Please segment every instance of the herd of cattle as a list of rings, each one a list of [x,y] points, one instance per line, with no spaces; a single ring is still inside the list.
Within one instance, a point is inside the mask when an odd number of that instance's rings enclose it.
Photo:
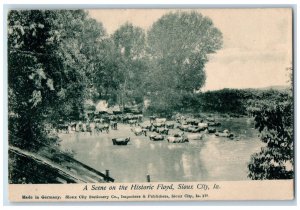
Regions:
[[[64,132],[68,133],[69,131],[84,132],[88,132],[92,135],[98,135],[102,132],[106,132],[109,133],[109,130],[118,130],[118,123],[127,124],[132,128],[130,130],[137,136],[142,136],[140,135],[149,136],[150,141],[161,141],[166,140],[170,143],[181,143],[188,142],[191,140],[201,140],[204,134],[210,134],[221,137],[233,138],[235,136],[226,129],[222,131],[218,131],[216,128],[222,124],[213,118],[208,117],[202,119],[198,118],[186,117],[182,115],[173,116],[171,121],[169,121],[165,118],[160,118],[153,116],[148,117],[151,120],[144,121],[143,115],[124,114],[126,115],[112,115],[107,117],[97,118],[91,121],[85,122],[74,122],[67,124],[60,124],[58,127],[58,132]],[[126,145],[130,141],[130,137],[123,138],[112,138],[113,145]]]
[[[172,120],[174,121],[169,121],[165,118],[150,117],[150,123],[144,123],[138,125],[140,126],[130,129],[136,136],[143,135],[147,136],[147,133],[150,132],[149,139],[153,141],[162,141],[166,139],[169,143],[181,143],[188,142],[191,140],[201,140],[204,134],[213,134],[217,136],[231,138],[235,136],[227,130],[221,131],[217,131],[217,127],[221,125],[221,123],[216,121],[214,118],[199,119],[191,118],[187,118],[183,116],[178,115]],[[130,137],[125,139],[116,139],[120,142],[130,142]],[[176,132],[176,129],[178,129],[182,132]]]
[[[95,119],[84,122],[80,121],[76,122],[72,122],[65,124],[61,123],[57,125],[57,132],[62,132],[69,133],[70,131],[81,132],[88,132],[92,135],[93,134],[98,134],[103,132],[107,132],[108,133],[110,129],[113,130],[117,130],[118,123],[121,123],[128,124],[131,126],[135,126],[139,123],[142,122],[143,116],[143,115],[132,115],[126,114],[128,115],[105,115],[100,118],[95,118]]]

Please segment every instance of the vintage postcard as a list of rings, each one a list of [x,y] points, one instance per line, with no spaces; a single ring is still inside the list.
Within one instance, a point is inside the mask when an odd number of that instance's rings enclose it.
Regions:
[[[9,202],[90,201],[193,201],[214,200],[294,200],[294,111],[293,82],[293,12],[291,8],[266,8],[212,9],[193,8],[189,9],[141,9],[9,10],[7,16],[8,112],[8,166]]]

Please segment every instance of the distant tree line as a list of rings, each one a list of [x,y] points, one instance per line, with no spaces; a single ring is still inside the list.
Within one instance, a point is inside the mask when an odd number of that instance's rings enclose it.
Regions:
[[[193,114],[198,114],[202,112],[208,113],[212,113],[227,114],[235,116],[245,116],[254,115],[253,109],[255,109],[256,105],[262,101],[270,100],[271,102],[277,98],[285,98],[289,93],[288,89],[284,90],[268,89],[231,89],[225,88],[225,89],[195,93],[191,93],[177,94],[177,101],[173,101],[174,104],[169,114],[171,115],[177,112],[183,112]],[[152,113],[160,114],[167,112],[163,109],[158,109],[161,107],[165,107],[155,102],[149,108]],[[172,96],[171,98],[175,99],[176,96]],[[168,95],[164,96],[168,98]]]
[[[255,89],[221,89],[223,90],[212,91],[208,91],[204,93],[198,95],[199,104],[199,109],[205,112],[215,112],[232,114],[245,115],[254,115],[250,110],[255,104],[253,104],[254,101],[258,103],[263,100],[272,100],[279,95],[287,95],[288,90],[277,90],[269,89],[265,90]]]

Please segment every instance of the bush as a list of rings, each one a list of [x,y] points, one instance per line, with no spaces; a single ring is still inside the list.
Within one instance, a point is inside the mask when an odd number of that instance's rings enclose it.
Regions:
[[[261,140],[267,145],[262,148],[260,152],[252,155],[251,160],[248,166],[249,170],[249,178],[257,180],[258,179],[291,179],[294,175],[293,171],[294,157],[293,128],[293,100],[291,94],[282,93],[274,96],[273,100],[263,100],[255,103],[251,110],[251,111],[255,118],[255,126],[261,133]]]

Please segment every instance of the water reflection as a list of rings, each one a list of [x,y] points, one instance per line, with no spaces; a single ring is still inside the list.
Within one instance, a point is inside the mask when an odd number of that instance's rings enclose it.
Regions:
[[[239,141],[218,137],[208,134],[204,136],[203,140],[192,140],[187,143],[168,143],[166,140],[162,141],[150,141],[148,136],[136,136],[131,132],[129,127],[122,124],[118,126],[119,131],[111,131],[109,134],[103,133],[98,136],[93,136],[75,133],[61,136],[63,140],[61,144],[63,148],[75,150],[75,158],[92,167],[102,172],[108,169],[112,177],[118,182],[145,182],[147,173],[151,176],[151,181],[194,181],[217,180],[243,180],[247,179],[247,164],[250,159],[251,154],[259,151],[262,145],[257,136],[258,134],[256,130],[251,129],[253,122],[245,119],[231,119],[230,121],[222,120],[222,125],[218,130],[228,129],[236,135]],[[131,137],[131,140],[127,146],[118,146],[112,145],[112,138],[118,138]]]
[[[153,163],[148,163],[147,170],[148,174],[157,174],[158,170],[157,172],[156,165]]]
[[[193,157],[189,154],[185,152],[185,153],[182,154],[181,159],[181,164],[183,169],[184,177],[188,178],[192,176],[192,167],[191,162],[192,164],[192,159]]]
[[[139,149],[141,146],[141,140],[139,139],[135,139],[134,143],[136,148]]]
[[[150,148],[151,150],[155,150],[155,144],[154,143],[150,143]]]

